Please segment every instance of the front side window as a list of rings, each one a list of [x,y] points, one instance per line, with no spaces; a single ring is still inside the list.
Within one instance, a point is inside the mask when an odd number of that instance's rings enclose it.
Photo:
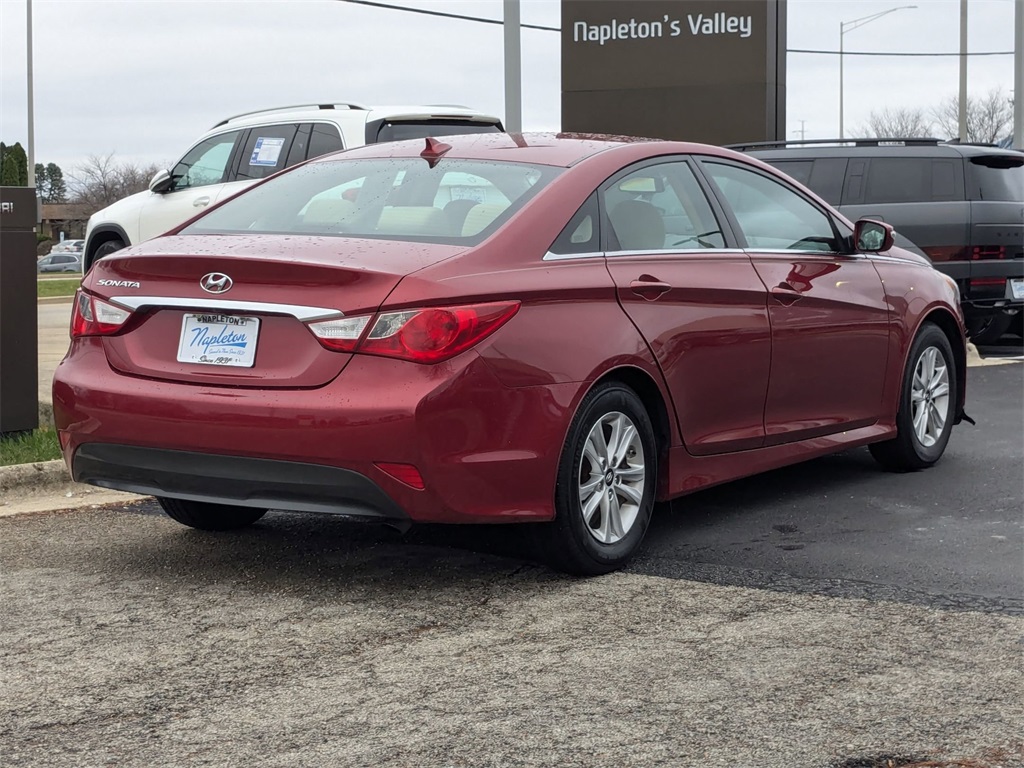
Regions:
[[[830,217],[806,199],[782,183],[757,172],[734,165],[704,160],[703,164],[729,205],[749,247],[776,250],[785,250],[838,252],[842,250]]]
[[[495,230],[561,171],[556,168],[530,164],[445,159],[431,167],[425,159],[413,157],[326,161],[307,164],[238,196],[183,230],[183,234],[222,234],[245,233],[329,235],[474,245]]]
[[[239,136],[240,131],[233,131],[208,138],[191,149],[174,168],[171,173],[173,181],[173,189],[177,190],[222,183],[225,179],[227,167],[231,157],[232,151]]]
[[[723,235],[709,204],[689,166],[683,160],[642,167],[612,183],[604,192],[604,204],[611,227],[609,251],[685,250],[724,247]]]

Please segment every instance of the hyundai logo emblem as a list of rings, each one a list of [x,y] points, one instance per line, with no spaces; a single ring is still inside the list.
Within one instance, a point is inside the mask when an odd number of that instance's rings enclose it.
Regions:
[[[217,294],[226,292],[232,287],[233,283],[232,279],[228,275],[221,273],[213,272],[205,275],[201,278],[200,283],[201,288],[207,292]]]

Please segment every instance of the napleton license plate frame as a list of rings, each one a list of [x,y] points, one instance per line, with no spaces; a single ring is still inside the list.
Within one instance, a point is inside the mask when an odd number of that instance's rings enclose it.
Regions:
[[[254,316],[192,312],[183,314],[176,361],[188,364],[254,368],[260,324],[260,318]]]

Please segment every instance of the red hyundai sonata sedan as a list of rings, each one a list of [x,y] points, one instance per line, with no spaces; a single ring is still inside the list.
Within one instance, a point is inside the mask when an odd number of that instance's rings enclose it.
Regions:
[[[324,157],[276,175],[167,234],[96,262],[75,299],[70,350],[54,376],[54,408],[65,459],[76,481],[155,495],[171,518],[198,529],[227,530],[251,524],[271,509],[335,513],[379,519],[401,527],[414,523],[537,522],[559,568],[589,575],[618,568],[638,549],[656,503],[718,483],[864,444],[888,469],[921,469],[936,463],[964,413],[965,342],[956,286],[917,257],[893,247],[890,226],[865,220],[852,225],[813,194],[759,161],[720,148],[684,143],[494,134],[371,146]]]

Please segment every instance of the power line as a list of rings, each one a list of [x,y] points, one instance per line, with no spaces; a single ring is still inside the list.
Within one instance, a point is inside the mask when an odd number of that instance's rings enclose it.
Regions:
[[[414,13],[431,16],[503,26],[504,20],[458,14],[379,2],[375,0],[334,0],[336,1],[377,8]],[[930,57],[960,57],[960,53],[920,52],[870,52],[844,51],[841,55],[848,56]],[[787,53],[794,53],[828,55],[840,55],[839,51],[807,49],[787,49]],[[521,24],[522,28],[554,32],[562,32],[559,27],[529,24]],[[968,52],[967,56],[994,56],[1013,55],[1013,51]]]
[[[368,0],[335,0],[337,1],[378,8],[415,13],[432,16],[499,25],[503,25],[503,20],[457,14],[396,5]],[[523,28],[546,31],[561,32],[560,28],[525,23],[520,25]]]
[[[796,53],[851,56],[877,56],[900,57],[958,57],[962,54],[956,52],[947,53],[937,52],[867,52],[843,51],[841,55],[839,51],[803,49],[787,49],[787,53]],[[984,52],[968,52],[966,56],[996,56],[1013,55],[1014,51],[988,51]]]

